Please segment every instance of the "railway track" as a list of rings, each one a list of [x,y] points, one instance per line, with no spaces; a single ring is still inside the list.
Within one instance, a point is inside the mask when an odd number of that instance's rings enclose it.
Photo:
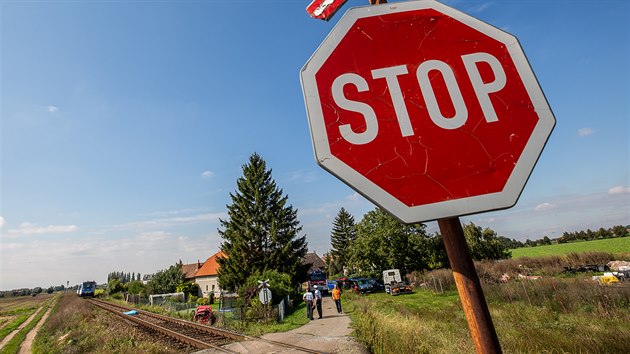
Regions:
[[[245,335],[211,326],[203,325],[193,322],[152,313],[147,311],[129,308],[118,304],[96,299],[88,300],[95,306],[116,314],[143,327],[148,328],[172,339],[198,349],[212,349],[220,352],[231,353],[236,353],[223,347],[228,344],[238,341],[242,341],[251,340],[260,341],[283,348],[287,348],[306,353],[322,353],[322,352],[289,344],[279,342]],[[123,313],[134,309],[138,313],[135,315],[126,315]]]

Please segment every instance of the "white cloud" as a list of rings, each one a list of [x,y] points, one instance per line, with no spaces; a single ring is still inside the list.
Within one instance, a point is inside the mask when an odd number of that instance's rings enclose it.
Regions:
[[[581,137],[585,137],[593,134],[595,132],[590,128],[586,127],[578,130],[578,135]]]
[[[159,229],[175,226],[195,224],[202,222],[218,222],[219,218],[224,218],[228,215],[224,212],[219,213],[208,213],[186,216],[179,216],[160,218],[149,220],[133,222],[114,226],[114,229],[133,230],[139,231],[149,228],[154,229],[158,228]]]
[[[167,239],[170,235],[170,233],[163,231],[156,231],[152,232],[145,232],[140,234],[137,238],[139,241],[148,242],[154,242],[163,240]]]
[[[477,13],[477,14],[482,12],[493,5],[495,4],[492,2],[487,2],[485,3],[480,4],[473,6],[471,6],[468,11],[468,12],[473,13]]]
[[[58,107],[50,105],[46,107],[47,111],[53,113],[51,112],[56,112],[60,109]]]
[[[566,231],[576,231],[590,229],[606,228],[616,225],[627,225],[630,221],[630,204],[628,200],[630,193],[612,195],[606,191],[597,193],[579,194],[547,195],[543,200],[527,202],[525,198],[514,208],[488,213],[484,218],[496,218],[492,224],[487,224],[500,235],[523,241],[527,238],[534,240],[541,238],[545,235],[556,238]],[[617,188],[613,187],[611,190],[620,192],[627,187]],[[479,225],[485,227],[485,222]],[[469,220],[463,216],[463,220]]]
[[[107,273],[115,269],[146,274],[152,273],[169,267],[180,259],[186,264],[200,259],[204,260],[217,251],[221,240],[216,233],[203,238],[184,236],[163,231],[137,233],[123,237],[116,237],[111,235],[92,237],[88,236],[76,237],[68,237],[16,239],[9,242],[0,242],[0,252],[3,256],[2,282],[0,286],[0,290],[5,290],[23,287],[47,286],[60,284],[69,281],[72,285],[87,279],[95,279],[99,284],[105,282]]]
[[[545,202],[536,206],[534,210],[537,211],[545,211],[554,209],[558,206],[557,205]]]
[[[356,192],[350,195],[346,196],[346,200],[355,202],[359,200],[361,196],[359,193]]]
[[[6,222],[4,217],[0,216],[0,228],[2,228],[5,224]]]
[[[297,171],[293,171],[289,173],[289,175],[287,179],[289,182],[304,183],[308,183],[313,182],[317,180],[317,175],[315,171],[311,170],[307,171],[303,170],[299,170]]]
[[[205,171],[201,174],[202,178],[206,179],[211,178],[215,176],[215,173],[211,171],[207,170],[209,171]]]
[[[47,234],[59,234],[75,232],[79,229],[76,225],[57,225],[39,226],[36,224],[24,222],[16,229],[12,229],[8,230],[7,235],[11,237],[20,236],[34,235]]]
[[[480,218],[476,220],[480,223],[493,223],[497,220],[496,219],[495,217],[487,217],[485,218]]]
[[[618,186],[616,186],[609,189],[608,192],[609,195],[616,195],[630,193],[630,187]]]

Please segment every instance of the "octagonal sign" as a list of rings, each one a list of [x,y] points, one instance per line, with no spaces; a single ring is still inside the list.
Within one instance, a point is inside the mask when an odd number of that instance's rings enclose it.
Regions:
[[[411,1],[402,3],[353,8],[346,13],[302,69],[301,79],[316,159],[321,166],[405,223],[412,223],[511,207],[515,204],[555,124],[555,118],[516,38],[508,33],[442,4],[432,1]]]

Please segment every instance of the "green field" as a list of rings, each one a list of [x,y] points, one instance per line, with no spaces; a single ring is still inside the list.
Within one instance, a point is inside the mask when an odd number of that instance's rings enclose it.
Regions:
[[[510,250],[512,253],[512,258],[514,259],[522,257],[536,257],[558,255],[565,255],[571,253],[598,252],[604,252],[616,254],[621,253],[630,253],[630,237],[624,237],[622,238],[616,238],[587,241],[576,242],[533,247],[524,247]]]

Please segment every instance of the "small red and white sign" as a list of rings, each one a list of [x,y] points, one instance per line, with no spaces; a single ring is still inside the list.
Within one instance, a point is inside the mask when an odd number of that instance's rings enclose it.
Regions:
[[[307,13],[312,17],[317,19],[321,19],[327,21],[336,13],[347,0],[314,0],[308,5],[306,9]]]
[[[515,204],[555,124],[555,118],[516,38],[510,34],[454,9],[434,1],[411,1],[392,4],[354,8],[347,12],[302,69],[301,79],[316,159],[321,166],[404,222],[412,223],[511,207]]]

